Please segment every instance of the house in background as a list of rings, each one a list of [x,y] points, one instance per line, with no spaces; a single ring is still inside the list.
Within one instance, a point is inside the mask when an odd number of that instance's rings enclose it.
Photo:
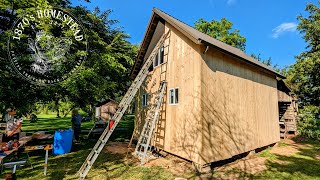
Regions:
[[[96,104],[96,111],[95,115],[97,118],[101,118],[102,120],[107,121],[111,119],[116,111],[118,107],[118,103],[115,101],[111,99],[106,99],[108,100],[105,100]]]
[[[167,82],[167,88],[163,104],[161,108],[160,115],[151,144],[156,148],[194,162],[199,168],[216,161],[222,160],[278,142],[280,138],[279,125],[277,78],[284,78],[282,75],[239,50],[198,31],[169,15],[157,9],[153,9],[152,15],[150,20],[135,63],[131,73],[131,78],[134,79],[162,35],[169,32],[164,44],[160,49],[147,77],[139,91],[136,100],[136,129],[133,136],[138,139],[142,129],[147,112],[159,88],[161,82]]]

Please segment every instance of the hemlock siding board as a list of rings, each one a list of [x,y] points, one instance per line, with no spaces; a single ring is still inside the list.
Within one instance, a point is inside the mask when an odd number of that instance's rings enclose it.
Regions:
[[[137,140],[143,126],[148,107],[142,107],[141,98],[144,93],[151,94],[148,103],[153,103],[153,99],[161,81],[166,80],[167,88],[162,107],[161,115],[157,124],[154,137],[151,142],[153,146],[201,165],[230,158],[233,156],[278,142],[280,136],[279,132],[278,95],[276,74],[269,72],[251,63],[246,62],[217,48],[198,44],[170,22],[159,20],[150,43],[146,51],[147,55],[151,51],[159,38],[163,33],[171,31],[165,42],[164,47],[165,55],[163,64],[154,68],[149,74],[139,91],[136,100],[136,129],[133,134]],[[169,92],[170,88],[179,88],[179,102],[176,106],[169,104]]]

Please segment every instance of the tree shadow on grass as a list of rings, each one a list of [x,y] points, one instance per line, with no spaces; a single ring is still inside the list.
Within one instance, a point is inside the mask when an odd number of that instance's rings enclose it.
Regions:
[[[272,177],[280,179],[287,179],[288,177],[303,178],[320,179],[320,160],[316,158],[316,155],[319,155],[320,153],[319,145],[314,144],[309,148],[298,148],[299,152],[295,154],[290,156],[282,155],[274,155],[276,156],[275,160],[269,160],[267,164],[269,172],[260,174],[255,178],[268,178]],[[274,176],[278,174],[280,176]]]
[[[73,179],[77,179],[79,178],[75,175],[85,160],[91,149],[95,145],[95,140],[88,140],[88,142],[78,145],[77,151],[69,153],[64,155],[54,156],[50,152],[49,156],[47,176],[43,176],[43,170],[45,151],[38,151],[30,153],[31,158],[34,168],[28,167],[18,170],[17,175],[19,179],[46,179],[50,180]],[[96,161],[88,174],[87,179],[93,179],[91,178],[102,179],[116,179],[114,178],[129,179],[135,176],[137,177],[133,179],[165,179],[172,178],[172,174],[169,173],[160,167],[153,167],[151,168],[138,166],[135,158],[132,158],[132,155],[128,153],[129,161],[126,158],[127,154],[112,154],[103,150]]]
[[[84,145],[79,146],[79,150],[75,152],[72,152],[68,154],[56,156],[53,156],[51,150],[49,153],[48,167],[47,176],[43,176],[44,166],[43,168],[44,163],[45,151],[41,150],[29,152],[30,158],[31,163],[33,164],[34,168],[28,167],[22,170],[17,173],[18,178],[29,179],[33,179],[37,178],[42,179],[64,179],[67,175],[71,176],[75,174],[85,160],[89,152],[90,148],[92,148],[94,142],[89,142],[88,146]]]

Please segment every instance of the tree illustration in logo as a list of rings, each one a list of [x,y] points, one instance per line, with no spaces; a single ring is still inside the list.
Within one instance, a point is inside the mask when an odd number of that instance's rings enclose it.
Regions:
[[[66,54],[69,50],[72,43],[71,39],[67,37],[53,37],[53,36],[41,31],[42,32],[37,32],[35,40],[31,38],[28,38],[28,44],[29,48],[33,51],[31,58],[33,62],[31,65],[31,70],[36,73],[42,74],[42,75],[51,71],[56,70],[61,67],[62,63],[66,61],[67,60],[65,56]]]

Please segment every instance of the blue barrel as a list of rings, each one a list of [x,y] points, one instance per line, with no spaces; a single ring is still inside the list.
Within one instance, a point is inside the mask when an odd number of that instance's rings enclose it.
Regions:
[[[71,129],[67,129],[69,130],[59,130],[55,131],[54,137],[54,141],[53,154],[55,155],[59,155],[68,153],[71,151],[73,136],[73,130]]]

